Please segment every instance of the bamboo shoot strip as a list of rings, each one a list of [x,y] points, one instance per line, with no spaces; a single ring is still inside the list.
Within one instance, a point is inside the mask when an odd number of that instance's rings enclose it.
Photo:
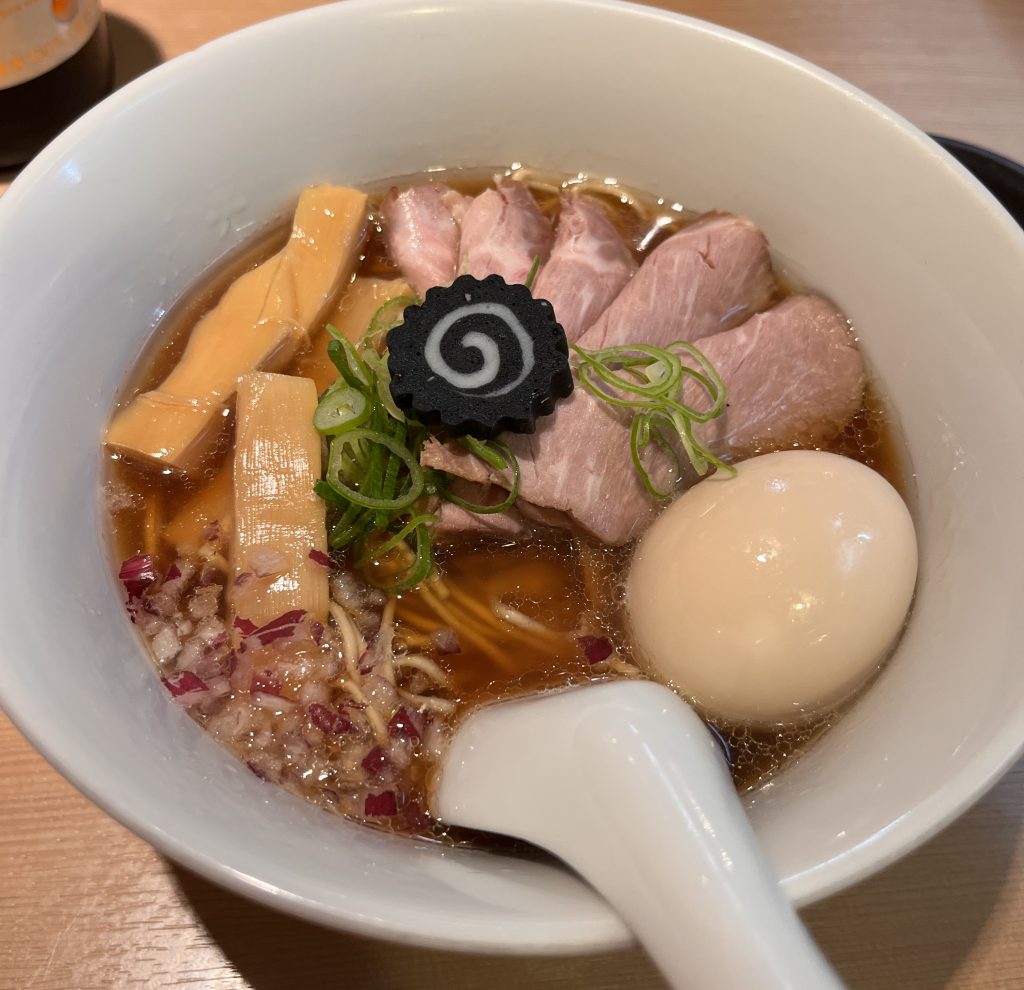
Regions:
[[[367,333],[372,319],[389,300],[411,296],[411,290],[406,282],[400,279],[385,280],[373,278],[357,277],[344,291],[338,302],[326,316],[326,322],[355,345]],[[336,381],[339,373],[327,353],[327,346],[332,336],[324,330],[318,333],[313,340],[311,349],[298,360],[295,373],[313,379],[317,386],[318,392],[322,392]],[[402,310],[396,305],[395,317],[400,318]]]
[[[366,194],[350,188],[323,185],[307,188],[299,198],[290,239],[278,254],[234,281],[219,303],[195,326],[180,362],[157,389],[137,396],[113,418],[106,437],[107,443],[127,454],[171,466],[186,473],[199,473],[209,450],[219,436],[234,400],[238,377],[256,370],[280,371],[309,340],[309,333],[323,321],[342,286],[351,278],[368,219]]]
[[[324,502],[314,494],[313,485],[321,476],[321,439],[311,423],[317,400],[316,386],[310,379],[256,372],[241,377],[238,386],[236,438],[234,461],[234,530],[232,544],[233,575],[252,574],[256,578],[232,586],[231,601],[234,613],[260,626],[286,612],[302,609],[324,624],[328,620],[328,569],[309,557],[311,549],[326,553],[327,540]],[[277,569],[261,574],[260,560],[277,562]]]

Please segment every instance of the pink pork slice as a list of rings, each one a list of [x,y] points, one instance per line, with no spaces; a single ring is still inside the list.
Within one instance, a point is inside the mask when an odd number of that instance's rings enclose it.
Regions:
[[[391,189],[380,206],[388,254],[421,298],[430,287],[450,284],[455,278],[459,252],[460,234],[459,222],[467,208],[467,198],[442,184],[421,184],[401,191]]]
[[[462,220],[459,272],[481,279],[493,274],[499,275],[508,283],[524,283],[536,258],[546,261],[552,249],[553,233],[549,221],[543,216],[529,189],[521,183],[506,179],[498,179],[494,189],[487,189],[472,200]]]
[[[702,348],[726,383],[729,407],[720,419],[700,428],[701,439],[723,458],[735,461],[775,448],[818,444],[837,434],[860,406],[864,384],[863,362],[844,316],[826,301],[814,296],[795,296],[737,328],[708,339]],[[659,507],[639,482],[630,457],[628,418],[579,388],[530,436],[505,436],[521,465],[521,500],[562,514],[567,523],[610,545],[621,545],[642,534]],[[477,459],[434,442],[423,449],[423,464],[482,482],[502,483]],[[665,461],[649,466],[658,479],[664,477]],[[689,471],[682,484],[693,484],[697,477]],[[697,402],[695,392],[687,400]]]
[[[724,413],[715,419],[696,428],[697,437],[718,456],[727,461],[738,461],[760,453],[793,446],[816,447],[833,440],[860,408],[865,382],[863,359],[845,317],[829,301],[814,295],[793,295],[765,313],[758,314],[735,329],[704,340],[700,348],[726,382],[727,402]],[[684,401],[700,408],[701,390],[690,380],[684,388]]]
[[[438,519],[436,529],[441,535],[485,535],[505,537],[509,539],[521,539],[530,533],[531,527],[514,508],[501,513],[481,514],[473,512],[451,503],[445,502],[437,510]]]
[[[556,413],[539,421],[537,433],[530,435],[502,435],[519,460],[521,475],[520,497],[517,506],[521,513],[546,524],[571,528],[578,527],[606,543],[619,546],[640,533],[657,509],[645,491],[634,470],[629,451],[629,428],[615,410],[578,388],[559,405]],[[502,484],[504,480],[479,459],[463,450],[431,439],[421,451],[421,464],[482,484]]]
[[[500,513],[475,513],[451,502],[442,500],[435,511],[438,517],[435,529],[443,535],[466,534],[494,535],[515,539],[527,536],[532,528],[515,507]],[[507,496],[507,489],[499,485],[490,483],[483,472],[478,479],[456,478],[451,484],[452,493],[467,501],[482,505],[494,505],[504,501]]]
[[[770,303],[776,290],[767,243],[763,234],[749,219],[729,214],[708,213],[658,245],[593,326],[580,336],[579,345],[593,350],[631,343],[663,346],[675,340],[695,341],[738,325]]]
[[[542,268],[533,287],[533,294],[550,302],[569,342],[573,343],[595,322],[633,275],[636,265],[632,255],[599,203],[588,197],[563,197],[554,246],[549,259]]]

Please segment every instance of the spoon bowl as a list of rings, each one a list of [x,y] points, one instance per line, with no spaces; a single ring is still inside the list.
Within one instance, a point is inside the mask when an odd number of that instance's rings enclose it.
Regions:
[[[619,681],[568,689],[491,705],[474,712],[459,726],[446,755],[433,800],[436,816],[451,824],[516,836],[553,852],[591,883],[618,911],[674,987],[683,988],[758,987],[762,990],[829,990],[842,986],[802,925],[760,849],[743,810],[717,740],[697,714],[672,691],[653,682]]]

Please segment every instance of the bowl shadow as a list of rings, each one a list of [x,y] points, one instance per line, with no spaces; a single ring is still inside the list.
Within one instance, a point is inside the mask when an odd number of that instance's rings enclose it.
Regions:
[[[108,31],[114,54],[114,79],[113,88],[118,89],[162,62],[165,57],[155,38],[132,21],[120,15],[108,12],[106,16]]]
[[[277,912],[234,895],[189,872],[171,865],[171,873],[182,895],[216,944],[253,990],[293,990],[297,987],[338,987],[379,990],[408,990],[441,987],[451,990],[486,987],[515,986],[519,990],[553,990],[560,987],[594,990],[666,990],[666,985],[641,950],[578,957],[554,958],[466,954],[399,945],[326,929]]]
[[[908,990],[939,990],[947,985],[984,939],[984,930],[1015,857],[1024,866],[1024,830],[1019,793],[1024,777],[1024,761],[992,793],[923,848],[872,879],[803,912],[804,920],[851,990],[890,986]],[[253,990],[290,990],[297,986],[341,986],[379,990],[410,990],[436,986],[457,990],[493,985],[532,990],[586,987],[590,990],[666,990],[666,984],[640,950],[579,957],[553,958],[460,954],[392,944],[321,928],[245,900],[173,865],[170,872],[197,919]]]
[[[114,78],[111,92],[116,90],[164,61],[164,56],[156,40],[137,24],[118,14],[107,12],[106,17],[108,32],[114,56]],[[23,166],[0,168],[0,191],[15,179]]]
[[[910,990],[932,990],[976,985],[956,979],[967,959],[998,954],[997,933],[985,931],[1009,875],[1016,877],[1024,866],[1024,820],[1021,797],[1024,780],[1024,762],[1020,762],[983,800],[919,850],[869,880],[802,912],[804,921],[851,990],[892,986]],[[1008,927],[1002,937],[1013,936]]]

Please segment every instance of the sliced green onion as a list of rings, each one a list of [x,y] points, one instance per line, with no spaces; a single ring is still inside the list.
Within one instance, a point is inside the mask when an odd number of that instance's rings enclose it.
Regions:
[[[424,524],[420,524],[415,529],[415,544],[414,559],[407,571],[398,579],[387,586],[388,590],[396,591],[414,588],[423,582],[429,575],[433,568],[432,544],[428,527]]]
[[[382,544],[371,548],[367,548],[356,562],[358,567],[362,567],[371,562],[380,560],[394,550],[408,538],[418,526],[436,522],[438,517],[432,514],[421,513],[411,516],[401,528]]]
[[[379,338],[403,322],[402,317],[405,308],[410,305],[418,305],[420,301],[417,296],[407,294],[391,298],[383,303],[375,312],[371,318],[368,329],[360,340],[360,348],[369,347],[375,350],[379,349],[380,343]]]
[[[670,498],[673,493],[672,488],[666,491],[657,488],[642,460],[643,453],[652,441],[666,454],[674,459],[677,469],[677,479],[682,470],[677,452],[663,437],[657,427],[653,425],[651,413],[642,413],[635,416],[631,423],[631,456],[634,466],[646,490],[656,499],[663,500]]]
[[[424,426],[408,418],[393,400],[386,350],[378,352],[384,334],[400,323],[405,307],[420,302],[411,294],[386,301],[374,314],[366,332],[355,346],[331,325],[327,353],[340,374],[337,382],[323,394],[314,415],[314,425],[328,441],[326,476],[313,487],[330,508],[330,548],[349,548],[356,566],[366,567],[382,560],[404,544],[412,555],[410,564],[396,578],[383,578],[389,591],[413,587],[427,578],[433,566],[431,529],[437,517],[423,512],[415,503],[427,496],[439,496],[472,511],[491,515],[511,507],[518,498],[521,481],[520,467],[510,448],[502,442],[464,438],[465,446],[496,472],[511,472],[510,489],[503,503],[491,506],[477,505],[449,493],[450,477],[443,472],[421,468],[418,456],[431,434]],[[527,279],[528,288],[534,281],[541,263],[536,258]]]
[[[514,459],[506,445],[500,441],[482,441],[470,436],[464,436],[459,439],[464,447],[495,470],[500,471],[508,470],[510,463],[510,459]],[[489,443],[496,447],[501,446],[497,450],[492,448]],[[503,457],[503,451],[508,451],[508,455]]]
[[[371,376],[364,362],[348,339],[329,324],[327,329],[333,339],[328,343],[327,351],[328,356],[339,372],[349,385],[355,388],[363,389],[369,386],[371,381]]]
[[[343,509],[351,505],[340,495],[325,481],[321,480],[317,480],[314,484],[314,492],[331,507]]]
[[[540,256],[536,256],[533,262],[525,281],[525,286],[528,290],[532,290],[533,285],[539,270],[541,262]]]
[[[372,408],[361,391],[346,385],[337,384],[329,389],[320,400],[314,414],[314,427],[323,435],[332,436],[362,425],[370,416]]]
[[[403,424],[406,420],[405,415],[394,401],[390,390],[391,382],[391,377],[387,362],[386,355],[378,355],[374,350],[369,350],[364,354],[363,358],[367,366],[373,373],[375,377],[377,399],[392,418]]]
[[[383,498],[393,498],[397,485],[398,475],[401,468],[401,462],[395,457],[390,457],[384,474],[381,494]],[[403,424],[398,424],[393,433],[393,440],[408,447],[406,430]]]
[[[389,451],[379,444],[372,443],[368,445],[367,467],[366,474],[360,484],[360,490],[367,498],[383,500],[383,482],[385,461],[390,459]],[[384,430],[387,419],[385,412],[379,409],[375,409],[370,425],[371,429],[390,437]],[[385,529],[388,523],[389,513],[380,507],[375,514],[375,529]]]
[[[596,399],[616,407],[633,411],[630,436],[631,459],[644,487],[655,498],[667,500],[673,493],[656,487],[643,461],[643,455],[652,443],[675,461],[678,479],[683,473],[676,446],[681,447],[695,472],[702,477],[711,468],[735,471],[698,441],[693,432],[693,424],[710,422],[724,411],[726,403],[726,386],[714,366],[694,344],[686,341],[675,341],[662,348],[645,345],[630,345],[593,350],[571,345],[580,362],[576,370],[580,385]],[[700,410],[681,401],[686,380],[693,380],[708,398],[709,408]],[[683,356],[690,357],[698,367],[692,367],[681,360]],[[672,435],[676,443],[669,442],[666,431]]]
[[[334,525],[329,536],[329,543],[332,549],[341,549],[354,543],[366,535],[372,530],[375,515],[369,510],[361,510],[350,518],[343,515]]]
[[[409,449],[384,433],[376,430],[358,428],[341,434],[332,440],[326,479],[334,491],[350,502],[369,509],[393,512],[406,508],[423,494],[423,473],[416,457]],[[364,494],[347,482],[344,468],[346,452],[358,445],[368,446],[370,450],[384,448],[400,460],[408,473],[408,483],[404,492],[392,498],[382,498]]]
[[[500,471],[512,470],[513,474],[512,483],[507,496],[501,503],[490,505],[472,502],[453,494],[447,487],[447,482],[442,482],[438,492],[444,499],[469,511],[479,514],[495,514],[505,511],[513,506],[518,499],[521,483],[521,470],[517,459],[510,449],[503,441],[495,440],[484,442],[472,437],[466,436],[460,439],[464,446],[495,470]]]

